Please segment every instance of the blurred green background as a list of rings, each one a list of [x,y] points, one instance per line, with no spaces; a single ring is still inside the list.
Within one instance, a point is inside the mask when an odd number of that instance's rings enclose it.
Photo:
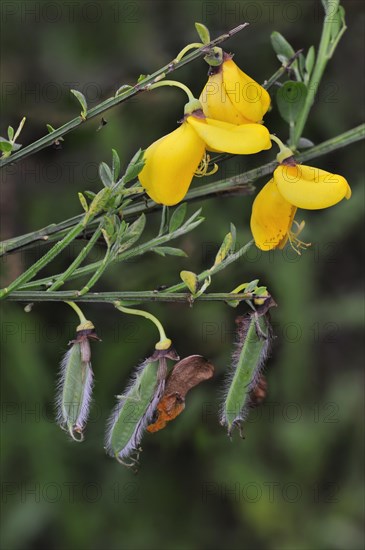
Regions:
[[[223,304],[197,303],[192,309],[181,305],[152,305],[147,308],[161,318],[180,355],[203,354],[216,365],[216,377],[188,395],[186,411],[163,431],[144,437],[140,472],[136,476],[103,454],[104,428],[116,395],[122,391],[134,366],[151,353],[156,333],[149,323],[124,317],[110,306],[94,305],[83,308],[104,341],[93,345],[93,365],[96,379],[93,406],[83,445],[73,444],[54,422],[54,397],[59,363],[78,320],[63,304],[38,305],[27,315],[19,303],[2,306],[2,524],[1,547],[5,549],[78,549],[174,550],[259,548],[264,549],[363,549],[362,518],[363,509],[362,468],[363,451],[362,304],[361,222],[363,207],[362,173],[363,145],[356,144],[316,160],[316,166],[345,175],[353,189],[353,198],[325,211],[304,213],[307,224],[303,237],[313,245],[301,258],[290,250],[266,254],[255,251],[214,278],[211,291],[227,291],[255,277],[268,286],[279,305],[272,314],[277,338],[266,370],[269,386],[267,402],[251,414],[245,430],[247,440],[229,440],[218,422],[219,397],[233,347],[235,310]],[[91,106],[114,94],[121,84],[133,84],[140,73],[149,73],[170,61],[185,44],[196,40],[194,21],[204,22],[215,36],[247,20],[251,26],[223,45],[246,72],[261,83],[279,68],[270,44],[271,31],[281,31],[296,49],[319,45],[322,11],[320,1],[236,1],[37,2],[27,1],[2,2],[2,38],[1,135],[26,115],[27,121],[20,142],[26,144],[44,134],[46,122],[56,127],[78,114],[78,104],[68,91],[73,87],[83,92]],[[112,146],[117,149],[125,166],[135,151],[175,128],[186,98],[178,91],[167,89],[141,95],[105,114],[108,124],[97,132],[100,121],[91,121],[66,137],[61,151],[49,148],[2,171],[3,239],[28,232],[80,213],[77,190],[99,190],[97,167],[101,161],[110,162]],[[180,269],[201,270],[209,265],[231,222],[236,224],[241,246],[250,239],[248,224],[253,197],[234,197],[203,202],[204,224],[177,243],[190,255],[187,259],[146,256],[110,269],[97,288],[105,290],[151,289],[178,281]],[[362,123],[363,85],[362,76],[364,7],[360,0],[344,2],[349,29],[330,63],[304,136],[318,143]],[[173,74],[199,93],[206,80],[207,67],[201,59]],[[44,248],[10,256],[1,265],[9,281],[40,254]],[[236,157],[214,177],[234,174],[272,158],[272,153],[248,159]],[[285,139],[288,130],[274,109],[266,118],[267,126]],[[57,272],[77,250],[73,247],[69,255],[51,265]],[[158,228],[159,216],[152,215],[150,235]],[[199,205],[189,204],[191,214]],[[102,249],[91,256],[101,257]]]

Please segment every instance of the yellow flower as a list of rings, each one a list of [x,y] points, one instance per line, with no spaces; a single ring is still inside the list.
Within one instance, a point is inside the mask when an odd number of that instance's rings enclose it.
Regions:
[[[235,154],[252,154],[272,147],[269,131],[263,126],[258,124],[234,125],[206,118],[200,109],[187,116],[179,128],[155,142],[144,153],[145,165],[139,175],[139,180],[149,195],[155,202],[167,205],[173,205],[183,200],[188,190],[194,174],[205,175],[209,174],[206,159],[206,149]]]
[[[179,128],[161,138],[148,147],[144,154],[145,165],[139,175],[139,180],[153,201],[166,205],[174,205],[181,201],[188,191],[192,178],[204,156],[205,150],[204,142],[189,124],[183,122]]]
[[[204,118],[193,116],[189,116],[186,121],[204,141],[208,149],[218,152],[224,152],[234,154],[254,154],[272,147],[269,131],[265,126],[253,123],[249,124],[234,125],[229,123],[209,118]]]
[[[320,209],[329,207],[334,205],[344,198],[350,199],[351,195],[351,190],[345,178],[339,175],[330,173],[326,171],[313,167],[302,165],[285,165],[285,163],[278,166],[274,172],[274,179],[280,193],[289,202],[299,208],[308,209]]]
[[[224,54],[224,61],[220,66],[211,68],[210,75],[199,99],[203,106],[203,110],[206,116],[213,119],[235,124],[260,123],[268,110],[270,105],[270,96],[265,89],[242,71],[241,71],[228,54]]]
[[[298,165],[290,165],[285,163],[278,166],[274,172],[273,177],[261,190],[253,203],[251,221],[251,230],[257,247],[266,251],[277,248],[283,248],[289,239],[291,246],[299,253],[300,248],[308,246],[297,238],[304,226],[304,222],[298,226],[298,232],[292,232],[292,226],[297,208],[312,209],[318,209],[330,207],[345,198],[349,199],[351,195],[351,190],[345,178],[313,167]]]
[[[293,206],[281,196],[273,179],[271,179],[263,188],[256,197],[252,207],[251,226],[251,230],[257,247],[266,251],[276,248],[283,248],[287,241],[297,208]]]

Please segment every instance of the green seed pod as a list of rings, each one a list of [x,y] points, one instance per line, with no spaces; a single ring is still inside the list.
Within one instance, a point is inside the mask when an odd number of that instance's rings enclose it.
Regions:
[[[234,427],[238,427],[241,433],[241,424],[245,420],[250,404],[252,395],[258,385],[264,364],[269,352],[270,345],[272,338],[272,332],[268,312],[268,308],[275,304],[271,299],[270,302],[255,312],[249,313],[236,319],[237,329],[237,348],[233,356],[233,368],[228,378],[221,415],[221,424],[227,427],[229,437]]]
[[[91,365],[91,353],[89,339],[94,339],[98,340],[92,324],[90,322],[82,324],[78,327],[76,339],[71,342],[72,346],[65,355],[61,363],[61,370],[58,388],[57,409],[57,421],[61,427],[67,430],[75,441],[82,441],[84,437],[82,433],[88,417],[93,383],[93,375]]]
[[[132,457],[135,453],[138,459],[139,445],[146,427],[150,424],[157,405],[163,395],[167,373],[167,367],[166,358],[175,360],[179,359],[171,348],[167,350],[157,351],[142,363],[138,368],[125,392],[118,398],[118,402],[109,420],[106,441],[106,449],[109,455],[114,457],[124,465],[133,466],[137,461]],[[132,463],[125,463],[125,459],[129,459]]]

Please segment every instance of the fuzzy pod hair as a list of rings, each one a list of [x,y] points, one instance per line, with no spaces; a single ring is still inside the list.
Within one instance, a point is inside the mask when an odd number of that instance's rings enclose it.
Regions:
[[[93,374],[90,361],[90,351],[88,339],[81,341],[74,341],[71,347],[62,359],[58,386],[57,407],[57,421],[61,427],[67,430],[75,441],[82,441],[83,437],[83,430],[86,424],[89,413],[93,383]],[[89,359],[85,361],[82,359]]]
[[[238,427],[241,433],[241,425],[247,416],[252,400],[252,396],[259,383],[264,365],[268,356],[272,339],[272,332],[268,312],[260,313],[258,311],[241,316],[236,319],[237,329],[237,339],[236,348],[233,354],[233,363],[231,371],[227,378],[223,404],[221,411],[221,424],[226,427],[230,437],[234,427]]]
[[[107,453],[123,464],[129,466],[134,466],[138,459],[141,439],[146,428],[152,421],[157,405],[163,395],[167,373],[167,366],[166,359],[179,360],[176,354],[172,349],[164,351],[157,351],[153,356],[146,359],[137,369],[124,393],[118,397],[118,402],[114,409],[108,422],[105,446]],[[126,464],[126,460],[131,461]]]

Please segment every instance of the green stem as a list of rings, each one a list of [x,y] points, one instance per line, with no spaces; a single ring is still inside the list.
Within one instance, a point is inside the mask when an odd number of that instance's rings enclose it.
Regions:
[[[168,349],[172,343],[170,339],[166,335],[163,327],[160,321],[155,316],[150,313],[143,310],[131,309],[133,308],[125,307],[118,301],[114,303],[116,308],[120,311],[124,313],[143,317],[149,320],[154,323],[157,328],[159,332],[160,338],[159,342],[155,345],[156,349]]]
[[[101,226],[96,230],[86,246],[82,250],[80,253],[70,265],[66,271],[52,284],[48,291],[54,291],[61,287],[69,278],[90,252],[97,240],[101,234]]]
[[[211,268],[204,271],[198,275],[198,281],[203,282],[206,278],[215,274],[226,268],[227,266],[241,258],[246,254],[249,249],[253,246],[254,242],[255,241],[251,240],[245,245],[235,253],[229,255],[220,263],[216,265]],[[166,293],[178,292],[188,287],[183,281],[170,287],[166,289]]]
[[[148,252],[153,252],[153,248],[157,247],[192,230],[200,224],[203,220],[203,217],[191,222],[188,220],[185,224],[175,231],[166,235],[159,236],[147,242],[132,249],[125,251],[113,258],[113,261],[127,261],[134,257],[142,255]],[[84,276],[99,269],[99,268],[103,261],[99,261],[77,269],[69,278],[69,280]],[[24,289],[36,288],[40,286],[47,286],[61,275],[58,274],[51,277],[40,279],[24,285]],[[193,217],[197,215],[196,213]]]
[[[79,224],[72,228],[66,236],[62,240],[58,242],[41,258],[27,270],[23,273],[8,286],[0,291],[0,300],[12,292],[29,281],[44,267],[50,262],[64,249],[75,239],[78,234],[85,229],[84,223],[80,222]]]
[[[180,62],[181,60],[188,51],[199,48],[204,47],[204,44],[202,43],[192,43],[190,44],[189,44],[182,49],[176,57],[173,62],[176,63]]]
[[[227,194],[241,192],[245,190],[245,185],[271,173],[276,166],[276,162],[271,162],[264,165],[244,173],[228,179],[219,180],[210,184],[203,185],[189,191],[184,200],[189,201],[214,197],[220,194]],[[47,242],[60,238],[60,233],[81,220],[84,216],[82,215],[68,219],[58,224],[52,224],[38,231],[7,240],[2,243],[2,255],[15,251],[40,240]],[[296,161],[302,162],[314,159],[344,147],[361,140],[365,138],[365,123],[354,128],[296,155]],[[124,209],[123,214],[126,219],[147,211],[151,211],[161,209],[161,206],[150,200],[149,201],[128,206]],[[89,229],[100,223],[100,218],[96,218],[89,223]],[[246,188],[246,193],[249,194],[250,190]]]
[[[184,84],[178,81],[168,80],[164,80],[153,84],[149,87],[149,90],[153,90],[160,87],[169,86],[179,88],[185,92],[187,94],[189,101],[195,100],[194,96],[189,88]]]
[[[267,90],[280,79],[283,74],[286,73],[291,66],[297,58],[301,52],[303,50],[298,50],[295,54],[291,59],[289,59],[287,64],[286,65],[282,65],[271,77],[262,84],[263,87]]]
[[[308,90],[304,105],[296,121],[295,128],[290,145],[291,147],[296,148],[302,135],[307,119],[314,102],[317,91],[327,64],[333,52],[330,51],[331,37],[331,29],[333,25],[333,17],[337,10],[339,4],[339,0],[332,0],[330,4],[331,9],[327,10],[325,15],[321,38],[315,66],[310,80],[308,84]],[[336,44],[339,42],[336,39]]]
[[[95,301],[108,302],[117,300],[130,301],[134,303],[149,301],[179,301],[191,303],[196,300],[207,301],[211,300],[228,301],[233,299],[236,301],[252,299],[252,293],[241,293],[243,294],[228,293],[202,294],[192,300],[192,294],[174,294],[187,288],[186,283],[182,282],[168,288],[163,291],[121,292],[88,294],[83,297],[79,296],[75,296],[75,291],[61,292],[23,291],[19,291],[9,296],[8,300],[25,301],[39,301],[64,300],[69,298],[78,301]],[[229,255],[220,263],[204,271],[197,276],[199,282],[203,282],[206,278],[211,276],[226,268],[230,264],[242,258],[253,245],[253,241],[250,241],[235,253]]]
[[[95,284],[107,268],[110,262],[111,256],[111,250],[109,246],[103,260],[100,263],[98,267],[93,275],[84,287],[79,291],[77,293],[78,296],[81,296],[87,293]]]
[[[201,56],[206,54],[207,49],[223,42],[240,31],[247,25],[245,24],[238,26],[217,38],[206,45],[188,55],[176,63],[173,61],[158,70],[118,96],[109,98],[88,111],[86,121],[80,116],[73,119],[57,129],[16,152],[9,157],[0,159],[0,168],[20,160],[45,148],[52,144],[55,140],[59,139],[85,122],[94,118],[102,114],[106,111],[125,101],[136,94],[146,90],[153,84],[158,81],[166,75],[193,61]]]
[[[147,291],[115,292],[91,293],[75,297],[77,291],[74,290],[70,291],[61,291],[49,293],[46,291],[16,291],[7,297],[7,301],[22,302],[67,302],[72,299],[76,303],[114,303],[119,300],[123,302],[159,302],[166,303],[170,302],[191,304],[191,292],[177,293],[162,291]],[[213,301],[239,301],[250,300],[254,297],[252,293],[229,293],[205,293],[193,300],[206,302]]]
[[[279,148],[279,152],[276,157],[277,161],[280,163],[284,161],[284,160],[293,156],[293,151],[284,144],[276,135],[272,134],[270,134],[270,138],[272,142],[273,141],[277,144]]]
[[[78,306],[72,301],[65,301],[65,303],[69,305],[77,314],[79,318],[80,324],[83,324],[87,322],[87,320],[79,306]]]

